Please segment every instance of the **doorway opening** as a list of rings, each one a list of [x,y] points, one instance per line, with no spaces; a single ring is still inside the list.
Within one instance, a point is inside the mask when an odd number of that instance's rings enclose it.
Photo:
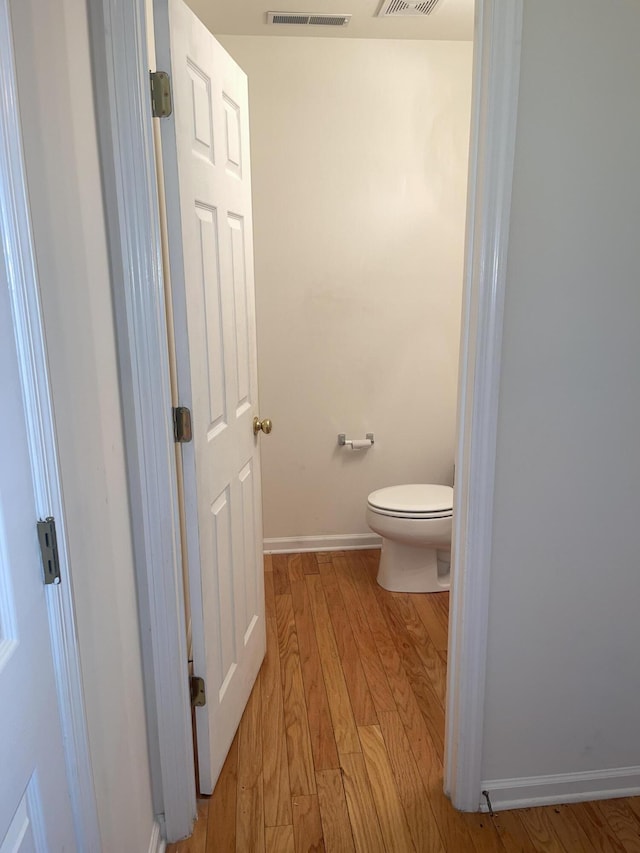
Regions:
[[[398,482],[452,483],[463,270],[472,59],[472,43],[225,37],[220,40],[249,75],[255,249],[261,409],[274,419],[275,431],[262,446],[265,550],[274,554],[275,577],[282,577],[282,553],[325,553],[376,545],[380,539],[363,523],[368,492]],[[438,741],[444,750],[445,666],[425,633],[425,647],[435,679],[433,719],[440,718]],[[337,443],[339,432],[357,436],[374,430],[375,445],[358,453]],[[403,87],[391,82],[400,69]]]

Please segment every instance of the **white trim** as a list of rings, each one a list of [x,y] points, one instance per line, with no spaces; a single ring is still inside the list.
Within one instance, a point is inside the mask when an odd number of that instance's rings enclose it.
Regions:
[[[126,421],[126,445],[136,566],[154,812],[159,816],[169,842],[189,836],[196,816],[195,782],[177,491],[170,388],[167,328],[149,84],[144,0],[123,3],[118,0],[95,0],[91,21],[103,173],[107,211],[122,395]]]
[[[477,812],[480,803],[482,743],[491,552],[494,481],[503,309],[518,96],[523,0],[479,0],[476,10],[474,73],[462,336],[461,340],[456,477],[452,558],[453,562],[446,725],[445,788],[457,809]]]
[[[373,534],[343,534],[339,535],[327,535],[292,537],[263,539],[263,549],[265,554],[270,554],[308,552],[322,552],[346,550],[377,549],[382,547],[381,537]]]
[[[166,843],[162,836],[160,824],[156,821],[153,825],[148,851],[148,853],[165,853],[166,847]]]
[[[0,0],[0,232],[8,274],[21,381],[27,422],[28,442],[33,474],[36,511],[40,518],[55,517],[62,582],[47,587],[46,594],[56,685],[64,742],[65,760],[78,850],[98,853],[101,848],[85,713],[79,650],[77,641],[69,560],[47,360],[23,157],[9,6],[7,0]]]
[[[482,789],[489,792],[492,807],[494,811],[553,804],[583,802],[603,799],[629,797],[640,795],[640,766],[634,766],[579,773],[574,773],[485,781],[481,783]],[[485,801],[480,810],[489,811]]]

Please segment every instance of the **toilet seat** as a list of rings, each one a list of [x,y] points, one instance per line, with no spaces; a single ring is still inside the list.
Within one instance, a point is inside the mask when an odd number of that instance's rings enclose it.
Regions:
[[[373,492],[368,497],[368,506],[374,513],[391,517],[413,519],[427,519],[446,518],[452,516],[453,508],[453,489],[448,486],[428,484],[407,484],[379,489]]]
[[[423,520],[446,518],[452,518],[452,510],[445,511],[438,513],[410,513],[391,510],[383,510],[374,506],[370,505],[368,507],[373,514],[403,519],[401,518]]]

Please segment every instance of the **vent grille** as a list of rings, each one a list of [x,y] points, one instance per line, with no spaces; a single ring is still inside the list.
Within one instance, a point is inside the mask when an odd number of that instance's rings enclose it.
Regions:
[[[380,9],[376,15],[380,17],[401,16],[422,16],[431,14],[440,2],[440,0],[422,0],[422,3],[417,0],[384,0]]]
[[[344,26],[348,25],[351,18],[351,14],[320,14],[304,13],[282,12],[267,12],[267,24],[301,25],[332,26]]]

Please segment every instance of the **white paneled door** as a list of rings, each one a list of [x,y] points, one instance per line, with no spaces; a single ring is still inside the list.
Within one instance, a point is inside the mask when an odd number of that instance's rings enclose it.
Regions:
[[[36,527],[36,513],[32,473],[27,438],[27,432],[14,335],[8,283],[0,270],[0,382],[7,428],[0,444],[0,853],[25,853],[33,851],[72,851],[76,849],[56,690],[44,584]]]
[[[212,792],[265,653],[265,632],[259,444],[252,426],[258,414],[247,81],[244,73],[181,0],[169,0],[169,32],[159,33],[158,60],[163,71],[169,61],[173,92],[173,115],[161,124],[174,330],[180,404],[192,409],[193,441],[182,445],[187,550],[189,573],[194,672],[206,680],[206,706],[195,709],[201,792]]]

